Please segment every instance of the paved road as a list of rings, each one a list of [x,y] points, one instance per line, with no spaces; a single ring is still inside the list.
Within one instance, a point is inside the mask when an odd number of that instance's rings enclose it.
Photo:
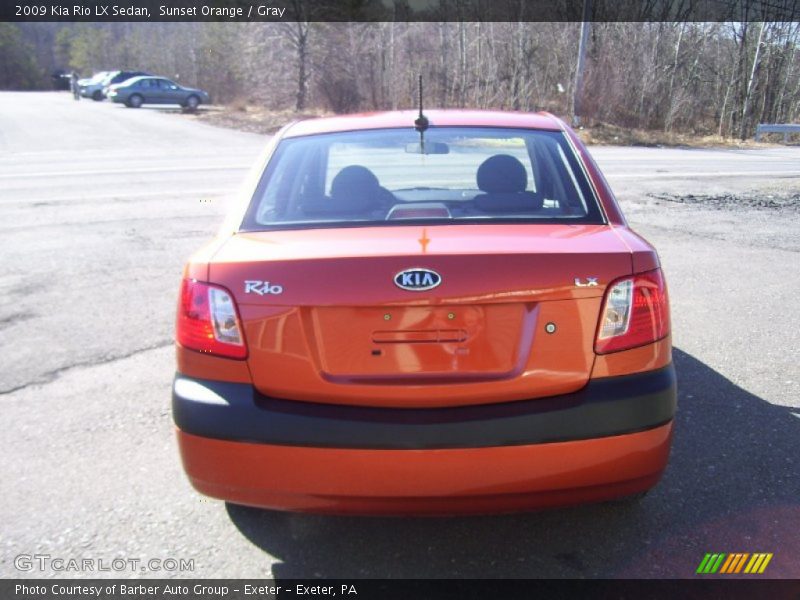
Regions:
[[[232,193],[265,143],[264,137],[209,127],[162,111],[74,101],[66,94],[0,94],[0,412],[4,430],[0,440],[0,576],[20,576],[13,563],[17,554],[45,554],[66,558],[193,558],[196,576],[357,577],[690,577],[705,551],[775,552],[768,574],[800,577],[800,376],[795,353],[800,344],[800,301],[798,297],[800,213],[795,203],[753,208],[751,200],[800,194],[800,148],[777,147],[760,150],[593,148],[634,227],[658,246],[670,285],[680,394],[680,410],[671,464],[662,483],[638,506],[598,505],[523,515],[449,519],[367,519],[288,515],[229,506],[197,496],[185,481],[177,458],[168,401],[173,365],[171,342],[173,313],[182,262],[214,231]],[[49,569],[29,575],[54,576]]]

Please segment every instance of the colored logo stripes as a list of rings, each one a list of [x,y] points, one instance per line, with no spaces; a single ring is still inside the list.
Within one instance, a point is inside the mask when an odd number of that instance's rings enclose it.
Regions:
[[[763,574],[767,566],[773,557],[773,553],[733,553],[729,554],[721,553],[707,553],[698,567],[696,573],[699,574],[737,574],[741,573],[748,574]]]

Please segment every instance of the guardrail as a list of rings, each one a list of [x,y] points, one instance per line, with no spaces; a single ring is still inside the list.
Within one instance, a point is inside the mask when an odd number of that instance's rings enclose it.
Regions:
[[[783,142],[788,142],[788,136],[793,133],[800,134],[800,124],[759,124],[757,127],[755,137],[755,141],[760,141],[761,136],[766,133],[783,133]]]

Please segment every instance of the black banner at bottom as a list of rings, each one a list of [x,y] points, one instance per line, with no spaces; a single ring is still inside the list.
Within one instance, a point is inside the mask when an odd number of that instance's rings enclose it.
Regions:
[[[479,598],[526,599],[591,598],[633,600],[656,598],[713,598],[738,599],[768,598],[772,600],[800,600],[800,581],[732,578],[728,579],[697,579],[687,580],[415,580],[367,580],[313,579],[309,580],[181,579],[124,580],[120,579],[0,580],[0,595],[1,599],[52,600],[92,599],[103,600],[165,600],[185,598],[205,600],[295,600],[326,599],[391,600],[466,599]]]

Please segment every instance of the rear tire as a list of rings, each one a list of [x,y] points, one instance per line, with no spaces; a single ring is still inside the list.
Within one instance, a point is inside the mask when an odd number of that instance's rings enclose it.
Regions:
[[[138,94],[134,94],[127,99],[126,105],[131,108],[139,108],[143,104],[144,100],[142,96]]]
[[[92,98],[93,100],[98,102],[103,100],[104,98],[102,91],[98,90],[94,92],[93,91]]]
[[[188,111],[192,112],[197,110],[197,109],[200,104],[200,99],[194,95],[190,95],[186,100],[184,104],[184,108]]]

